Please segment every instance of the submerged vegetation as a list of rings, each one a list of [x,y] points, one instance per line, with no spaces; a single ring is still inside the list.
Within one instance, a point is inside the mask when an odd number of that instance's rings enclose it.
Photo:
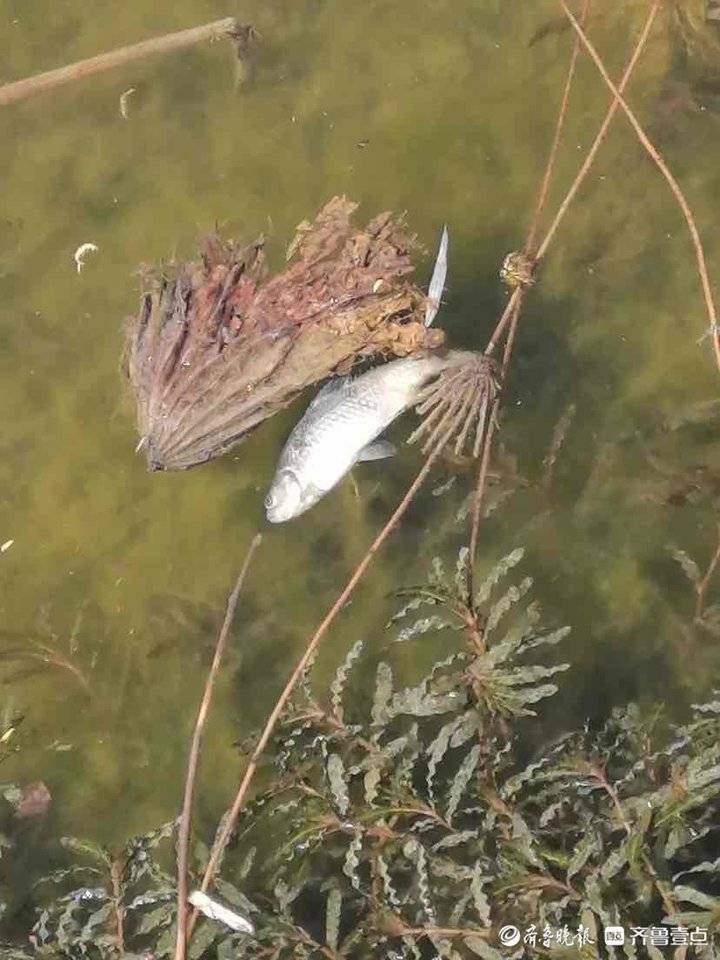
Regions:
[[[696,705],[686,724],[671,723],[662,710],[616,709],[604,725],[562,735],[530,759],[524,754],[523,731],[528,720],[551,710],[558,676],[569,668],[551,655],[569,629],[546,629],[528,576],[511,583],[524,554],[519,548],[500,560],[480,581],[471,600],[467,592],[467,549],[462,549],[452,570],[436,558],[426,583],[402,591],[402,607],[387,625],[390,652],[440,638],[448,654],[409,685],[398,684],[391,659],[377,662],[371,703],[356,678],[367,654],[362,640],[352,646],[327,690],[319,692],[309,671],[282,715],[261,789],[243,813],[215,884],[218,897],[256,927],[252,935],[237,933],[212,920],[202,920],[188,948],[192,958],[409,958],[599,957],[604,925],[631,925],[639,931],[633,954],[606,947],[608,956],[661,956],[648,940],[651,928],[685,938],[685,959],[715,957],[710,938],[720,919],[717,822],[720,815],[720,699]],[[175,879],[169,872],[175,823],[169,823],[112,853],[86,840],[62,839],[69,862],[35,884],[36,918],[31,932],[32,950],[7,946],[3,957],[171,957],[175,940]],[[501,946],[497,932],[505,924],[517,924],[526,938],[513,952]],[[209,851],[197,842],[192,869],[198,884]]]

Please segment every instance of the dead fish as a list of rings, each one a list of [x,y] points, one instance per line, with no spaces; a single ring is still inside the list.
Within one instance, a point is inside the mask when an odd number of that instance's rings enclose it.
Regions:
[[[377,439],[394,420],[417,401],[420,391],[431,379],[456,361],[457,352],[447,351],[443,354],[425,353],[396,360],[374,368],[357,377],[345,376],[332,379],[321,389],[291,433],[281,454],[265,504],[267,519],[273,523],[284,522],[300,515],[312,507],[340,482],[355,464],[361,461],[383,459],[393,455],[395,447],[387,441]],[[427,327],[433,322],[438,310],[447,268],[448,233],[445,226],[431,282],[425,319]]]

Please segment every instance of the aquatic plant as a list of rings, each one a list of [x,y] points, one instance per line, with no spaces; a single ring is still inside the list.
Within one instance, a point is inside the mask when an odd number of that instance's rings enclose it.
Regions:
[[[326,692],[318,693],[307,670],[285,710],[269,748],[273,760],[262,787],[243,812],[212,894],[255,926],[254,935],[236,933],[209,919],[198,925],[187,949],[191,958],[327,958],[520,957],[529,953],[529,941],[500,950],[499,927],[514,923],[534,942],[533,957],[617,957],[616,947],[598,948],[604,925],[696,931],[683,957],[714,958],[710,935],[720,920],[716,826],[720,808],[720,699],[697,705],[685,725],[672,725],[658,709],[647,714],[632,706],[615,711],[603,726],[562,735],[528,759],[522,743],[527,721],[547,711],[566,663],[546,659],[569,630],[544,628],[529,577],[508,583],[524,552],[514,549],[483,576],[471,598],[467,591],[467,549],[450,569],[437,557],[425,583],[400,591],[401,607],[386,626],[391,654],[402,644],[436,644],[444,653],[425,674],[402,685],[389,659],[375,663],[371,702],[362,707],[368,666],[362,641],[349,650]],[[64,957],[171,956],[175,940],[175,882],[163,865],[171,860],[172,823],[129,842],[119,855],[80,841],[63,841],[72,861],[37,886],[40,903],[32,937],[39,955]],[[209,852],[197,843],[192,869],[198,883]],[[32,955],[15,946],[7,958]],[[44,901],[47,891],[58,884],[62,892]],[[633,955],[658,957],[658,950]]]

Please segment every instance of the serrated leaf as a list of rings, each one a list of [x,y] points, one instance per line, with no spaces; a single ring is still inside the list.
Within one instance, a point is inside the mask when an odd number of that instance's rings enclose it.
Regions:
[[[705,872],[715,874],[720,873],[720,857],[714,861],[704,861],[690,868],[681,871],[672,876],[673,883],[681,876]]]
[[[486,960],[505,960],[505,958],[493,947],[483,939],[477,936],[467,936],[463,938],[464,945],[476,955]]]
[[[371,713],[371,721],[373,726],[380,726],[387,722],[387,709],[392,696],[393,676],[391,666],[383,661],[378,664],[376,675],[376,681],[372,708]]]
[[[449,834],[431,846],[432,852],[437,852],[441,850],[453,848],[469,841],[477,837],[477,831],[473,830],[467,830],[463,831],[459,831]]]
[[[499,581],[505,577],[511,568],[520,563],[524,556],[524,548],[517,548],[509,554],[501,559],[490,572],[481,584],[476,592],[475,599],[475,607],[479,606],[487,602],[493,589]]]
[[[532,578],[526,576],[519,586],[511,586],[500,599],[493,604],[488,615],[485,627],[485,634],[491,634],[505,615],[509,612],[511,608],[523,598],[532,586]]]
[[[326,903],[326,944],[332,951],[337,951],[338,945],[340,923],[342,903],[342,893],[338,887],[333,886],[329,890]]]
[[[446,819],[451,823],[456,810],[477,766],[481,751],[480,745],[475,745],[467,754],[454,777],[449,790],[446,811]]]
[[[435,924],[435,912],[428,870],[428,858],[424,847],[418,840],[411,838],[404,843],[403,850],[404,855],[415,865],[419,897],[425,916],[430,924]]]
[[[611,850],[600,869],[600,876],[606,881],[611,879],[627,864],[628,860],[629,850],[628,841],[624,841],[617,849]]]
[[[426,633],[433,629],[438,630],[445,628],[452,625],[447,619],[438,615],[431,615],[433,616],[418,619],[412,624],[400,630],[395,639],[395,643],[403,643],[415,637]]]
[[[489,882],[490,878],[483,875],[480,863],[478,861],[473,870],[473,874],[470,886],[470,890],[472,897],[475,909],[481,921],[484,925],[489,926],[491,921],[491,910],[490,903],[483,890],[483,886]]]
[[[331,697],[331,702],[334,714],[338,719],[342,720],[343,714],[343,706],[342,702],[344,690],[350,670],[360,655],[364,644],[363,640],[358,640],[351,648],[343,661],[336,671],[335,677],[330,687]]]
[[[419,717],[445,713],[456,708],[460,700],[460,694],[455,691],[442,695],[425,692],[420,686],[399,691],[395,694],[388,709],[388,714],[390,718],[400,715],[407,714]]]
[[[456,596],[463,602],[467,604],[468,594],[468,573],[470,552],[469,547],[463,545],[460,549],[457,557],[454,584]]]
[[[362,834],[357,830],[347,850],[342,870],[343,874],[350,879],[352,886],[359,891],[360,888],[360,879],[358,869],[360,862],[359,855],[362,849]]]
[[[702,577],[698,564],[684,551],[669,544],[666,548],[673,558],[681,567],[685,575],[692,584],[696,585],[701,581]]]
[[[689,903],[711,911],[717,910],[719,904],[718,900],[692,887],[685,885],[674,886],[673,893],[676,900]]]
[[[378,795],[382,774],[383,756],[373,756],[363,778],[365,801],[372,807]]]
[[[89,857],[96,862],[101,863],[108,867],[111,867],[111,859],[108,853],[100,845],[88,840],[83,840],[72,837],[60,837],[60,844],[65,848],[76,854]]]
[[[443,725],[427,750],[428,763],[427,767],[426,782],[429,800],[434,804],[435,800],[434,787],[434,781],[437,768],[447,751],[453,734],[462,723],[464,719],[462,715],[452,719]]]
[[[340,814],[344,816],[347,812],[349,807],[349,795],[344,764],[341,757],[337,754],[333,753],[328,757],[326,767],[330,787],[335,804]]]
[[[567,882],[583,868],[591,856],[600,851],[600,846],[597,838],[594,833],[589,833],[580,839],[580,840],[568,864],[567,871]]]

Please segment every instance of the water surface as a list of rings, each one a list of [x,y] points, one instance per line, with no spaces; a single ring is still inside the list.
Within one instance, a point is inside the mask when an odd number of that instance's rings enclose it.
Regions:
[[[361,201],[361,216],[402,209],[425,246],[432,249],[444,220],[451,228],[450,283],[440,322],[453,343],[482,348],[505,301],[498,266],[522,241],[550,139],[569,52],[569,35],[551,30],[533,44],[532,37],[556,15],[555,5],[473,0],[380,3],[247,2],[241,12],[265,37],[254,83],[236,91],[231,51],[223,43],[146,61],[0,111],[0,372],[4,410],[0,430],[0,542],[15,541],[0,557],[0,642],[3,654],[2,705],[24,716],[2,778],[46,781],[54,798],[49,819],[32,834],[32,869],[43,867],[55,836],[71,832],[111,843],[172,817],[178,809],[188,738],[227,593],[255,530],[265,529],[261,502],[281,445],[302,404],[277,417],[225,459],[186,473],[150,475],[136,455],[133,409],[119,375],[122,319],[137,309],[139,263],[192,254],[197,236],[218,223],[229,236],[267,235],[270,260],[278,266],[294,226],[339,192]],[[698,282],[687,231],[667,188],[620,118],[557,239],[523,314],[500,437],[508,454],[493,494],[509,485],[509,457],[526,482],[482,528],[481,564],[523,544],[550,624],[573,624],[561,654],[574,665],[546,718],[547,731],[602,715],[616,702],[660,699],[679,711],[711,688],[719,660],[717,639],[689,627],[694,598],[665,547],[675,543],[706,564],[716,544],[712,510],[720,460],[715,421],[680,430],[662,429],[668,418],[715,396],[716,385]],[[356,470],[360,499],[346,482],[307,516],[267,532],[249,579],[208,732],[198,821],[209,828],[230,795],[242,767],[233,746],[262,720],[310,633],[421,464],[414,448],[388,464],[369,463]],[[216,2],[95,4],[0,0],[0,64],[7,80],[153,35],[234,13]],[[633,84],[632,99],[689,193],[714,268],[720,249],[715,232],[720,124],[712,104],[692,104],[677,47],[660,21]],[[435,552],[453,555],[464,535],[454,518],[470,488],[472,473],[462,470],[447,494],[431,495],[452,471],[441,465],[327,640],[325,674],[353,640],[363,635],[373,656],[385,653],[393,586],[419,580]],[[550,206],[557,203],[594,135],[608,99],[592,65],[581,61]],[[628,4],[592,28],[615,73],[623,62],[643,4]],[[571,403],[576,411],[549,491],[537,484],[554,426]],[[100,247],[78,275],[72,253],[85,241]],[[394,653],[409,678],[421,650]],[[133,86],[124,120],[118,98]],[[54,664],[27,658],[44,651]]]

